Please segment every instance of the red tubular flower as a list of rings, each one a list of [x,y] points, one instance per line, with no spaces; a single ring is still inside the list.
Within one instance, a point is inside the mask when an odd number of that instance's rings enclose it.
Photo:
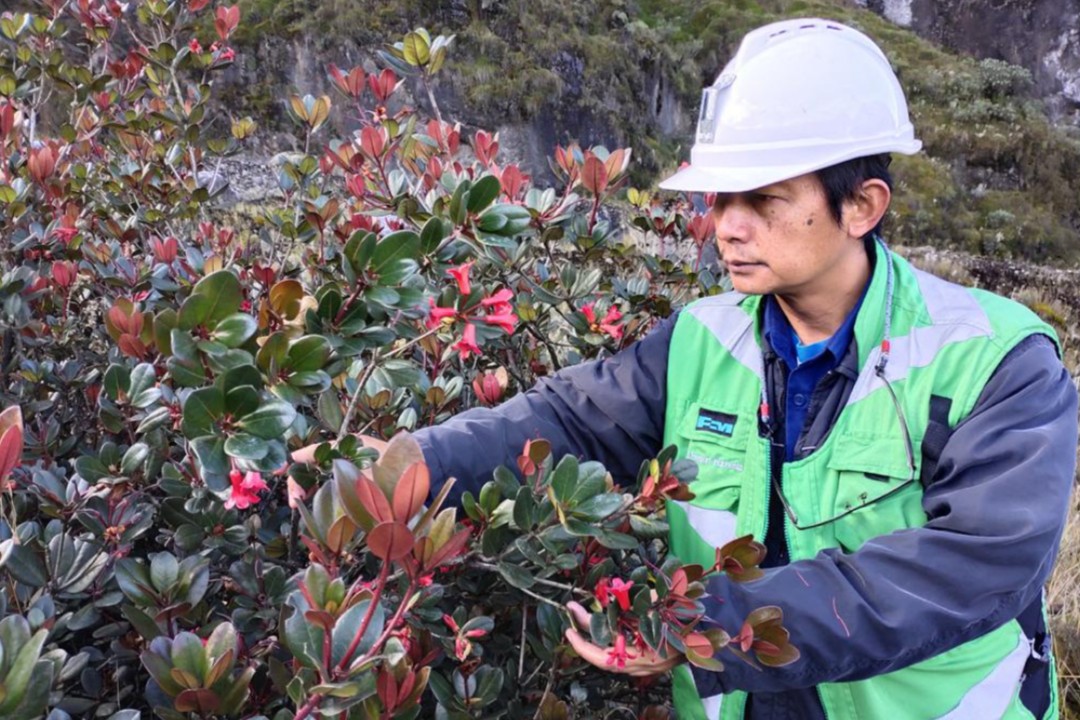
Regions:
[[[471,287],[469,275],[470,269],[475,261],[470,261],[459,266],[448,269],[447,273],[453,277],[458,285],[459,291],[464,297],[471,293]]]
[[[503,314],[512,312],[512,306],[510,301],[513,299],[513,292],[507,288],[503,288],[492,295],[481,300],[481,305],[496,314]]]
[[[594,596],[600,604],[602,608],[606,608],[610,602],[611,598],[611,587],[609,578],[603,576],[597,583],[594,589]]]
[[[595,302],[590,302],[583,306],[580,310],[585,317],[590,327],[595,325],[596,320],[595,309]]]
[[[189,42],[188,46],[190,51],[197,54],[202,53],[202,47],[197,38],[193,38]]]
[[[482,354],[482,350],[476,343],[476,327],[471,323],[466,323],[462,339],[452,347],[459,351],[460,357],[464,360],[468,358],[470,354],[474,354],[478,355]]]
[[[500,327],[508,334],[512,334],[515,330],[518,318],[514,313],[503,313],[501,314],[489,314],[483,317],[484,322],[490,325],[495,325]]]
[[[582,307],[580,311],[585,317],[588,323],[590,331],[596,333],[605,333],[616,340],[621,340],[623,331],[622,326],[618,325],[618,321],[622,319],[622,314],[617,307],[613,306],[609,309],[603,318],[598,321],[596,315],[595,306],[595,302],[590,302]]]
[[[608,651],[607,665],[615,665],[619,668],[624,668],[626,664],[626,660],[632,657],[627,650],[625,637],[621,633],[616,635],[613,648]]]
[[[260,498],[258,492],[267,490],[268,486],[262,478],[260,472],[250,471],[242,475],[239,471],[234,469],[230,472],[231,494],[224,506],[228,509],[235,508],[243,510],[259,502]]]
[[[611,579],[611,594],[617,601],[621,609],[625,611],[629,610],[630,604],[629,592],[633,585],[633,581],[625,582],[618,578]]]
[[[447,320],[448,318],[453,319],[457,314],[456,308],[446,308],[435,305],[434,299],[429,298],[429,306],[430,308],[429,317],[426,324],[429,329],[433,328]]]
[[[608,311],[604,318],[600,321],[599,325],[600,329],[614,339],[619,341],[622,337],[623,329],[621,325],[615,324],[622,318],[622,314],[617,308],[613,306]]]

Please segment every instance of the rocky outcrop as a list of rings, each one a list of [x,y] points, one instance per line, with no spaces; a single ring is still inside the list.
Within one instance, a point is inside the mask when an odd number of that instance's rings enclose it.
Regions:
[[[886,18],[950,49],[980,58],[995,58],[1026,68],[1032,73],[1037,93],[1046,100],[1050,113],[1059,118],[1080,119],[1080,0],[859,0],[859,4],[877,12]]]

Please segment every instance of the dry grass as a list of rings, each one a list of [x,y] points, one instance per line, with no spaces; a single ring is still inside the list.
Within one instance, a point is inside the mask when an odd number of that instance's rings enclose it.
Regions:
[[[1062,541],[1055,571],[1048,586],[1047,594],[1051,625],[1058,668],[1064,719],[1069,720],[1080,720],[1080,511],[1077,507],[1078,498],[1073,502],[1068,522]]]

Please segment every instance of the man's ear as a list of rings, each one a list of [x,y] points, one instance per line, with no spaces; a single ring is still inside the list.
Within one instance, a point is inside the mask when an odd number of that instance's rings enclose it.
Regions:
[[[854,197],[847,200],[843,203],[842,226],[851,237],[862,238],[872,230],[880,221],[888,209],[891,198],[891,192],[889,187],[882,179],[867,179],[857,191]]]

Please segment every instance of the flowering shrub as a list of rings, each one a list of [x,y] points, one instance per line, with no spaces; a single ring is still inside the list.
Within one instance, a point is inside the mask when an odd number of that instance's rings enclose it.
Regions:
[[[568,600],[596,603],[589,629],[616,665],[645,648],[715,668],[714,652],[726,647],[766,665],[795,658],[776,607],[755,611],[742,629],[697,631],[703,582],[712,572],[750,580],[763,551],[749,538],[720,549],[713,568],[682,567],[664,554],[664,498],[685,496],[694,469],[666,452],[644,468],[636,488],[617,488],[596,463],[554,459],[541,440],[525,449],[516,474],[502,469],[457,510],[444,506],[449,484],[435,489],[409,432],[473,406],[494,404],[563,366],[618,351],[689,299],[721,289],[717,277],[698,262],[641,253],[612,217],[617,206],[664,248],[709,242],[708,218],[693,212],[686,197],[665,204],[625,185],[630,149],[556,147],[551,165],[558,187],[538,188],[517,165],[499,159],[499,137],[479,130],[470,138],[440,115],[430,86],[454,39],[416,30],[380,53],[385,70],[327,68],[340,98],[283,98],[304,146],[278,172],[279,196],[251,227],[229,225],[213,201],[224,188],[217,159],[239,151],[258,129],[251,118],[229,118],[211,103],[214,76],[236,59],[229,42],[241,20],[237,7],[184,1],[41,0],[33,13],[0,15],[0,326],[0,569],[5,581],[0,592],[0,717],[181,717],[458,717],[587,716],[606,702],[655,718],[666,692],[656,683],[634,687],[582,665],[563,641]],[[346,112],[357,128],[350,138],[324,137],[330,112]],[[394,439],[381,456],[355,439],[354,432]],[[290,452],[315,443],[313,463],[290,463]],[[411,105],[408,88],[424,89],[425,116]]]

